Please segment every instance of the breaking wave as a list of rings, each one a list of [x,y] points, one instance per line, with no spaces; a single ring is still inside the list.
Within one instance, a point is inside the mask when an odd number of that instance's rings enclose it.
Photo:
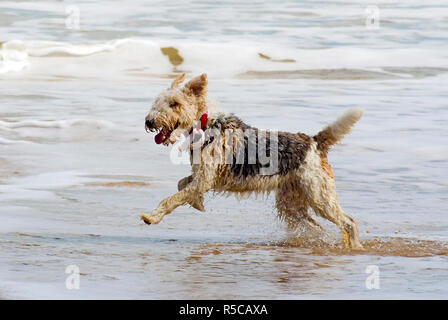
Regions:
[[[441,50],[409,48],[399,49],[374,49],[351,47],[343,47],[323,49],[305,49],[275,48],[259,45],[245,45],[237,43],[211,43],[184,41],[158,42],[146,40],[127,38],[98,43],[79,43],[75,44],[62,42],[13,40],[0,44],[0,73],[23,72],[53,76],[90,77],[167,77],[179,72],[196,73],[206,72],[215,77],[268,78],[290,78],[349,79],[385,79],[432,76],[448,71],[448,55]]]

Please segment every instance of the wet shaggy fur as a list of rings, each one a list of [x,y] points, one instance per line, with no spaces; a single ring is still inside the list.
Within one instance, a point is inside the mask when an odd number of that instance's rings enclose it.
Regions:
[[[191,151],[192,174],[180,180],[178,184],[178,192],[162,201],[152,214],[142,214],[143,221],[148,224],[156,224],[180,205],[189,204],[196,209],[204,211],[203,201],[205,193],[209,191],[244,196],[253,193],[264,193],[275,192],[278,215],[292,229],[305,225],[315,230],[324,230],[310,215],[310,208],[318,215],[336,224],[340,229],[345,247],[357,249],[362,248],[358,238],[357,222],[343,211],[338,203],[333,173],[332,169],[327,159],[327,154],[331,147],[345,136],[360,118],[363,112],[359,109],[355,108],[349,110],[337,120],[312,137],[302,133],[274,132],[264,131],[250,126],[233,114],[214,113],[210,114],[206,126],[205,142],[199,150]],[[175,80],[170,88],[160,94],[145,120],[145,126],[148,131],[170,132],[169,137],[163,143],[167,145],[175,142],[181,131],[193,129],[195,123],[207,109],[207,78],[204,74],[190,80],[184,87],[179,87],[184,79],[183,75]],[[267,174],[260,173],[272,163],[260,161],[260,155],[267,157],[276,156],[277,162],[276,170]],[[249,147],[257,146],[255,159],[250,158]],[[243,134],[253,129],[254,135]],[[259,143],[262,148],[258,149]]]
[[[209,129],[214,129],[219,130],[221,136],[225,136],[226,130],[240,130],[245,133],[248,130],[253,130],[253,136],[249,136],[241,134],[235,134],[237,141],[233,142],[237,144],[244,156],[244,163],[238,163],[238,152],[233,152],[229,170],[231,171],[235,179],[242,177],[244,178],[258,176],[260,172],[260,168],[268,167],[268,164],[261,164],[259,154],[259,146],[268,158],[271,157],[271,144],[271,140],[276,140],[275,146],[278,153],[278,174],[285,175],[292,170],[298,169],[303,161],[312,143],[312,138],[304,134],[300,133],[295,134],[286,132],[279,132],[274,136],[268,131],[261,131],[257,128],[252,127],[246,124],[236,116],[232,114],[228,115],[223,114],[219,114],[209,126]],[[249,148],[250,144],[256,147],[254,161],[250,161]],[[259,144],[258,138],[261,134],[265,140],[261,142],[261,147]]]

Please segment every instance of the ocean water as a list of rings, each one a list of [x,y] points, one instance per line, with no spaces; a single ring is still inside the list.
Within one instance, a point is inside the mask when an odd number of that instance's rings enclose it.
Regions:
[[[236,299],[245,298],[284,299],[442,299],[448,297],[448,90],[448,4],[443,1],[377,1],[373,10],[366,1],[226,1],[137,1],[124,4],[119,1],[1,1],[0,11],[0,298],[51,299],[180,299],[185,298]],[[337,227],[319,219],[328,231],[325,243],[304,241],[288,233],[275,214],[273,197],[238,199],[207,195],[204,213],[181,206],[156,226],[146,226],[138,219],[141,212],[149,213],[163,198],[175,192],[178,180],[189,173],[189,166],[170,163],[169,149],[155,144],[152,134],[144,132],[144,118],[157,94],[169,85],[172,77],[184,71],[189,77],[205,72],[209,75],[209,99],[223,111],[234,112],[252,126],[313,134],[350,107],[360,107],[366,112],[355,128],[329,155],[342,208],[358,220],[361,240],[367,250],[362,253],[341,249]],[[76,264],[80,273],[80,289],[66,289],[67,267]],[[379,25],[374,24],[368,12],[379,13]],[[377,276],[379,286],[371,288],[371,276]]]

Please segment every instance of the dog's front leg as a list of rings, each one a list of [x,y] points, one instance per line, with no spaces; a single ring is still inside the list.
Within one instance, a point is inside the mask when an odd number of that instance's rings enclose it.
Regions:
[[[176,208],[187,203],[194,205],[199,210],[203,211],[202,200],[205,193],[211,189],[211,184],[206,181],[194,178],[192,181],[181,190],[173,195],[162,200],[156,210],[151,215],[143,214],[142,213],[141,217],[144,222],[148,224],[156,224],[160,222],[166,214],[170,213]]]
[[[203,193],[202,195],[199,194],[198,196],[188,202],[192,207],[200,211],[205,211],[203,204],[204,197]],[[178,185],[178,191],[181,191],[193,181],[193,177],[194,176],[190,175],[179,180]]]
[[[178,191],[180,191],[182,190],[189,184],[193,181],[193,176],[191,175],[186,177],[185,177],[179,180],[178,183]]]

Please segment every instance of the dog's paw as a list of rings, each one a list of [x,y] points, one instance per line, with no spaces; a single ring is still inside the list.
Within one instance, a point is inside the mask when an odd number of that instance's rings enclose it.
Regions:
[[[150,214],[152,215],[145,214],[141,214],[141,218],[145,223],[149,225],[154,224],[158,224],[162,219],[160,215],[156,214]]]
[[[359,243],[352,244],[351,250],[352,248],[352,250],[361,251],[366,251],[366,250],[362,245],[362,244],[358,242]]]

